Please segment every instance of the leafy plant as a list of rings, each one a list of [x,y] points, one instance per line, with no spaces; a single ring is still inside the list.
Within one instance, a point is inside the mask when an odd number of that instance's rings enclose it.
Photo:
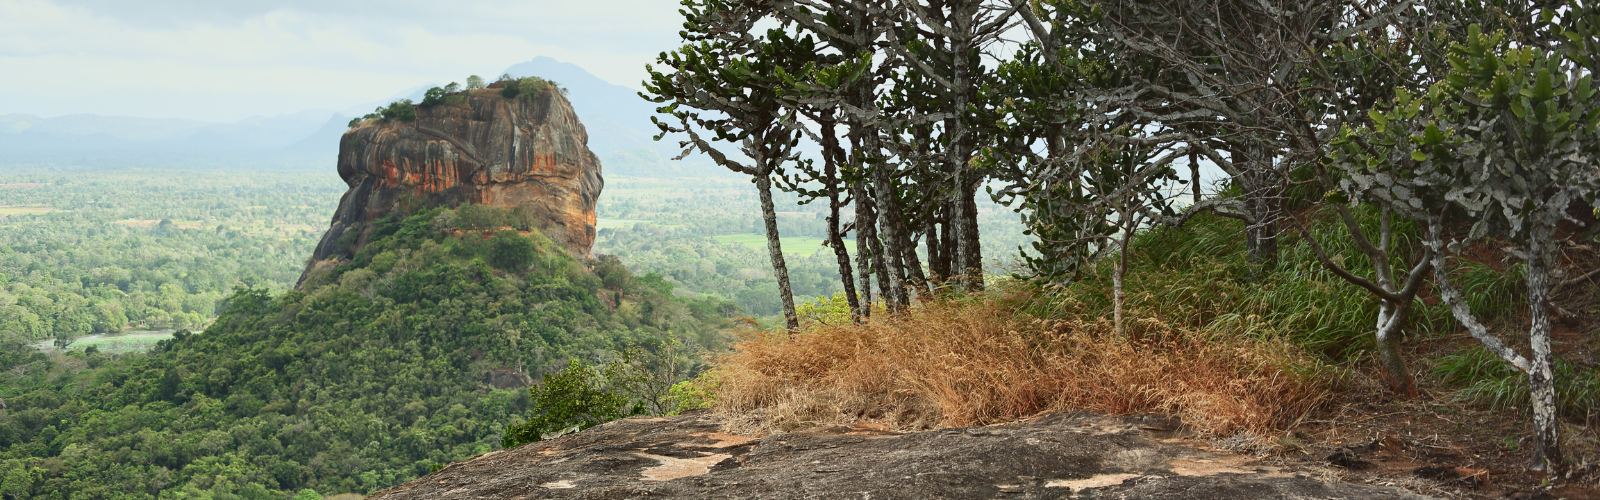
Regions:
[[[645,410],[642,404],[633,401],[617,387],[625,369],[621,361],[613,361],[599,370],[574,357],[564,371],[545,375],[542,384],[529,389],[534,414],[525,421],[507,428],[501,441],[501,447],[510,448],[585,429],[624,417],[643,414]]]

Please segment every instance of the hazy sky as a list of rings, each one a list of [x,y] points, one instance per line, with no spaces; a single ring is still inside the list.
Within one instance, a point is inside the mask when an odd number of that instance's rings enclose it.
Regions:
[[[491,78],[510,65],[542,55],[577,64],[609,82],[638,88],[645,65],[659,52],[675,47],[681,23],[673,0],[289,0],[270,2],[227,0],[0,0],[0,114],[22,113],[48,117],[77,113],[224,121],[316,109],[342,109],[380,99],[427,82],[462,81],[469,73]]]

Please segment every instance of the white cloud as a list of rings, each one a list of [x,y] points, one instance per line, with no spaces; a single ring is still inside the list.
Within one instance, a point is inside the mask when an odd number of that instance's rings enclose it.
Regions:
[[[0,0],[0,114],[18,112],[48,116],[73,113],[115,114],[231,121],[254,115],[272,115],[314,108],[339,109],[389,96],[399,90],[428,82],[460,81],[473,72],[490,78],[506,67],[541,55],[575,63],[610,82],[637,87],[655,53],[675,47],[679,21],[675,2],[664,0],[561,1],[393,2],[292,0],[264,6],[256,2],[165,0],[130,2],[123,0]]]

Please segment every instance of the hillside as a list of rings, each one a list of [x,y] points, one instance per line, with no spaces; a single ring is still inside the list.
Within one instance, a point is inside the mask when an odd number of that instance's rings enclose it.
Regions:
[[[182,332],[147,355],[76,351],[58,358],[11,348],[0,361],[0,382],[8,410],[0,413],[0,496],[14,498],[282,498],[304,487],[328,494],[377,491],[429,472],[433,467],[493,450],[502,430],[529,410],[526,391],[504,381],[536,377],[571,357],[593,358],[605,351],[675,339],[691,345],[718,345],[731,304],[674,298],[659,277],[634,278],[619,266],[600,266],[598,274],[539,234],[439,224],[460,211],[431,208],[379,220],[377,236],[352,260],[303,290],[273,296],[261,290],[240,290],[226,301],[220,320],[201,333]],[[498,214],[494,208],[467,207],[490,216]]]

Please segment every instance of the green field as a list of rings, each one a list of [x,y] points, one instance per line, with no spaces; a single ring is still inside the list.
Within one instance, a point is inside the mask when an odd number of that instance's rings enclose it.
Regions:
[[[172,338],[172,334],[147,334],[145,335],[132,335],[87,339],[75,342],[68,346],[68,350],[79,350],[94,346],[101,352],[147,352],[160,341]]]
[[[623,227],[641,223],[646,223],[651,221],[640,219],[626,219],[604,218],[597,218],[596,229],[603,229]]]
[[[0,206],[0,216],[11,215],[17,215],[40,214],[52,212],[56,210],[55,208],[43,207],[2,206]]]
[[[779,239],[785,254],[793,254],[810,255],[818,251],[829,250],[821,244],[826,240],[821,238],[809,237],[784,237]],[[712,239],[721,242],[734,242],[764,250],[767,246],[766,235],[748,234],[737,234],[713,236]],[[854,241],[846,239],[845,243],[847,248],[853,249]]]

